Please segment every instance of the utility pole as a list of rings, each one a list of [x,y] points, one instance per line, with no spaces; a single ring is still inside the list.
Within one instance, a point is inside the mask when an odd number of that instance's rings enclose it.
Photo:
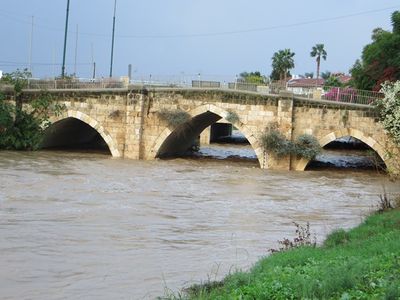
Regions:
[[[74,66],[74,76],[77,77],[77,62],[78,46],[78,23],[76,26],[76,40],[75,49]]]
[[[117,0],[115,0],[114,5],[113,25],[112,33],[112,37],[111,54],[110,72],[110,79],[112,76],[113,64],[113,60],[114,44],[115,32],[115,28],[116,10],[116,6]]]
[[[93,41],[91,44],[91,54],[92,70],[92,78],[95,79],[96,75],[96,64],[94,60],[94,50]]]
[[[29,58],[29,71],[31,74],[32,77],[32,60],[33,44],[33,39],[34,23],[34,16],[32,16],[32,24],[30,37],[30,41]]]
[[[64,78],[65,76],[65,64],[66,54],[67,42],[68,24],[69,12],[70,0],[67,0],[66,18],[65,27],[64,44],[63,57],[62,70],[61,77]]]

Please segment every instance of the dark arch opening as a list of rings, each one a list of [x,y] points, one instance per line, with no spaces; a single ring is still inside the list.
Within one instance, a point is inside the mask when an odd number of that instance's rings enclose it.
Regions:
[[[41,147],[43,149],[76,151],[89,152],[96,152],[111,155],[109,147],[99,133],[93,128],[91,126],[80,120],[75,118],[70,117],[53,123],[45,132]]]
[[[246,162],[250,162],[259,167],[258,159],[253,148],[243,134],[230,123],[219,123],[222,117],[214,113],[208,111],[190,119],[190,120],[179,126],[170,134],[158,150],[156,158],[169,158],[188,157],[197,159],[230,160]],[[206,143],[199,135],[206,129],[208,129],[207,139]]]
[[[192,118],[188,121],[178,126],[167,138],[161,146],[157,153],[156,157],[161,158],[173,157],[185,155],[189,151],[196,146],[198,138],[201,132],[207,127],[221,119],[221,117],[214,113],[208,111]]]
[[[386,172],[386,165],[375,150],[374,150],[365,143],[358,139],[350,136],[344,136],[333,141],[324,146],[321,154],[317,156],[314,160],[310,161],[306,167],[306,170],[325,169],[353,169],[380,171]]]

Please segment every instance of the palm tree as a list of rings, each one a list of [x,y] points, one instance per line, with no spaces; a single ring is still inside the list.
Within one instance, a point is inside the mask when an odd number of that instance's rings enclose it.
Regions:
[[[325,61],[327,57],[327,53],[324,48],[324,44],[316,44],[316,45],[312,47],[312,49],[311,54],[310,52],[311,57],[316,57],[317,65],[317,82],[318,82],[320,70],[320,66],[321,56]]]
[[[273,69],[272,74],[276,74],[277,76],[279,73],[279,79],[281,80],[285,80],[286,83],[287,76],[290,69],[294,68],[294,60],[293,58],[295,54],[289,49],[283,49],[285,50],[280,50],[277,52],[275,52],[272,58],[272,65]]]

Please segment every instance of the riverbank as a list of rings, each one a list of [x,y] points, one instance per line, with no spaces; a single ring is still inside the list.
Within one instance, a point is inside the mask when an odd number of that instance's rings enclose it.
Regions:
[[[194,285],[189,288],[181,295],[170,296],[171,299],[303,299],[400,299],[400,208],[370,215],[360,226],[349,231],[337,230],[330,234],[321,247],[304,246],[287,251],[275,253],[268,257],[262,259],[248,272],[235,272],[219,282],[209,282],[202,285]]]

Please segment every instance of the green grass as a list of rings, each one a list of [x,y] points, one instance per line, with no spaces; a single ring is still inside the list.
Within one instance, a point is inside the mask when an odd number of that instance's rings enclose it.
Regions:
[[[170,299],[400,299],[400,210],[396,209],[382,213],[371,215],[359,226],[349,231],[337,230],[328,236],[322,247],[300,247],[288,251],[275,253],[262,259],[248,272],[238,272],[228,275],[222,282],[209,282],[202,285],[196,285],[186,289],[184,294],[169,296]]]

